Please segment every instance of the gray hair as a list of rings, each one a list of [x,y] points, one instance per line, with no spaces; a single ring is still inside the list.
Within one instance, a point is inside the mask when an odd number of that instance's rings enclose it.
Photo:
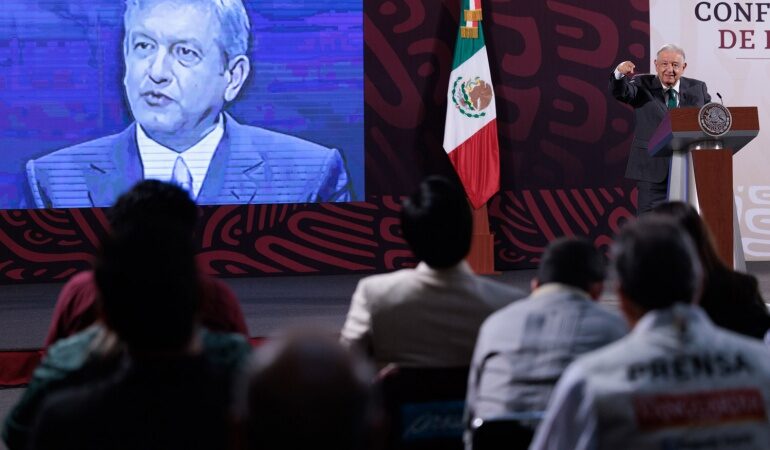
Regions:
[[[676,45],[671,43],[667,43],[662,46],[656,53],[656,57],[659,57],[660,53],[667,51],[674,52],[680,54],[682,57],[683,61],[686,61],[686,57],[684,49]]]
[[[250,23],[242,0],[175,0],[183,3],[191,3],[196,2],[205,4],[212,7],[221,27],[221,33],[217,41],[224,55],[225,66],[232,57],[246,54],[249,45]],[[129,22],[135,11],[144,7],[149,3],[174,0],[125,0],[126,8],[124,16],[124,26],[127,31]],[[124,39],[124,48],[127,48],[127,33]]]

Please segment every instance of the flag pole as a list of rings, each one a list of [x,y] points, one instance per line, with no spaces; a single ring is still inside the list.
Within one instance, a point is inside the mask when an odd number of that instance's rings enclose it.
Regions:
[[[482,275],[499,274],[495,269],[494,262],[494,236],[490,230],[487,205],[485,204],[478,209],[472,208],[473,228],[473,232],[471,246],[469,253],[466,259],[469,264],[475,273]]]
[[[464,188],[473,212],[473,237],[470,251],[466,259],[475,272],[481,274],[496,274],[494,268],[494,237],[490,231],[486,202],[500,189],[500,169],[495,97],[482,25],[483,21],[482,0],[460,0],[461,14],[447,94],[447,110],[443,146]]]

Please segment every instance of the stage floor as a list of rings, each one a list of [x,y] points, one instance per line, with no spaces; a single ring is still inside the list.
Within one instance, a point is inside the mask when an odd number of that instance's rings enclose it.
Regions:
[[[312,275],[304,276],[269,277],[238,279],[224,279],[240,300],[251,336],[269,336],[285,328],[310,325],[337,331],[342,327],[348,308],[351,296],[361,275]],[[0,350],[38,348],[42,346],[61,284],[0,285]],[[534,269],[504,272],[489,277],[528,291],[530,281],[535,273]],[[770,301],[770,262],[748,262],[748,271],[757,276],[764,298]],[[611,309],[616,309],[617,305],[612,282],[608,282],[600,303]]]
[[[269,336],[285,328],[310,325],[335,331],[341,329],[357,282],[365,275],[312,275],[306,276],[267,277],[240,279],[223,279],[234,291],[241,304],[251,336]],[[36,284],[12,286],[0,286],[0,350],[38,348],[42,346],[49,325],[57,295],[62,285],[58,284]],[[490,277],[528,291],[530,280],[535,270],[507,271]]]

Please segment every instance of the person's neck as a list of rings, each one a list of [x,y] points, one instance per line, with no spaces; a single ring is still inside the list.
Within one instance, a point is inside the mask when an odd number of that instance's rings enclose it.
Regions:
[[[203,139],[216,128],[218,121],[218,116],[215,116],[213,119],[197,124],[193,129],[180,132],[169,133],[154,131],[143,128],[144,131],[149,138],[161,145],[177,152],[182,153],[195,145]]]
[[[664,90],[667,90],[676,86],[676,83],[672,84],[671,85],[667,84],[660,79],[660,77],[659,76],[659,80]]]

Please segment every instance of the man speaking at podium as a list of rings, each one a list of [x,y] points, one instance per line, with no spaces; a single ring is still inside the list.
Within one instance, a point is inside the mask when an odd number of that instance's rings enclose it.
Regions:
[[[616,68],[610,82],[611,94],[618,100],[634,107],[636,124],[625,176],[637,181],[638,195],[638,214],[644,213],[667,200],[670,157],[651,157],[648,152],[648,141],[669,109],[680,107],[699,107],[712,101],[704,82],[682,76],[687,66],[684,49],[672,44],[665,44],[658,50],[654,64],[657,74],[634,75],[635,64],[630,61],[621,62]]]

